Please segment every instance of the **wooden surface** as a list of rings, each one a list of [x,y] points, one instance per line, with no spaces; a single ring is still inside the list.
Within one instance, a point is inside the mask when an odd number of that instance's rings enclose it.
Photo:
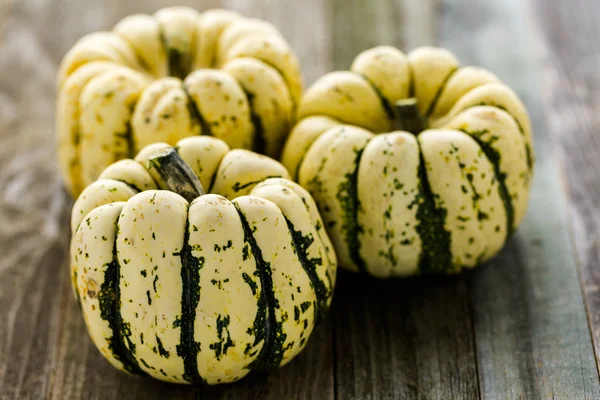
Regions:
[[[300,0],[203,0],[178,2],[198,8],[227,7],[276,23],[299,54],[308,84],[331,69],[346,69],[357,52],[378,44],[392,44],[407,50],[429,43],[448,47],[465,63],[488,67],[519,92],[532,115],[538,160],[529,212],[521,228],[498,257],[472,273],[456,277],[379,281],[341,272],[330,318],[316,332],[303,353],[286,367],[268,374],[254,375],[233,385],[209,388],[176,386],[123,375],[104,361],[87,336],[79,310],[70,295],[66,262],[70,200],[62,191],[55,162],[54,116],[55,76],[59,60],[81,34],[109,28],[120,18],[134,12],[150,13],[172,1],[0,0],[0,239],[0,399],[222,398],[235,399],[600,399],[598,364],[600,333],[600,165],[600,3],[596,0]]]

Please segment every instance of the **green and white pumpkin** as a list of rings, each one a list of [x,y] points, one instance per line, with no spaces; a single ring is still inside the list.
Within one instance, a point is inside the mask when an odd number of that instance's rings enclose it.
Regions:
[[[329,73],[313,84],[306,92],[299,106],[299,121],[293,130],[283,152],[282,161],[297,181],[311,193],[318,205],[335,248],[341,266],[354,271],[362,271],[377,277],[404,276],[422,273],[452,273],[475,266],[497,254],[512,232],[516,230],[526,211],[534,161],[531,126],[526,109],[515,93],[490,72],[478,67],[461,67],[454,55],[445,49],[427,47],[416,49],[407,56],[394,47],[382,46],[365,51],[355,59],[349,71]]]
[[[165,144],[154,144],[143,149],[134,160],[122,160],[106,169],[99,179],[86,188],[75,203],[72,214],[71,273],[73,285],[91,338],[106,359],[116,368],[170,382],[216,384],[236,381],[250,372],[285,365],[304,348],[316,324],[329,309],[336,278],[336,257],[312,197],[297,184],[287,179],[287,171],[278,162],[245,150],[229,150],[225,143],[215,138],[199,136],[181,140],[175,148]],[[213,193],[205,194],[202,187],[210,188]]]
[[[111,32],[92,33],[79,40],[63,59],[58,72],[57,126],[59,162],[67,188],[75,197],[110,164],[120,159],[131,157],[148,144],[162,141],[172,145],[184,137],[199,135],[211,135],[224,140],[230,147],[249,149],[272,156],[279,156],[285,138],[294,122],[296,106],[303,89],[301,72],[297,58],[285,40],[273,25],[261,20],[245,18],[231,11],[212,10],[201,13],[186,7],[173,7],[160,10],[152,16],[138,14],[127,17],[118,23]]]

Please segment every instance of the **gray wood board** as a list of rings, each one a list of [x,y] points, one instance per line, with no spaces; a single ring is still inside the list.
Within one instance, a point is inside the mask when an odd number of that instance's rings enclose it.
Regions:
[[[540,98],[540,66],[535,55],[537,43],[527,0],[498,0],[481,2],[477,0],[444,0],[441,44],[454,52],[463,63],[485,66],[516,90],[527,106],[533,123],[537,161],[529,209],[520,229],[496,259],[475,272],[470,282],[481,391],[484,398],[493,399],[521,398],[528,399],[559,398],[563,399],[600,398],[597,372],[572,247],[569,239],[565,197],[554,147],[548,135]]]
[[[564,174],[559,182],[567,189],[569,197],[569,217],[572,240],[580,270],[595,347],[596,361],[600,360],[600,247],[598,243],[600,234],[600,120],[598,116],[600,108],[600,28],[598,24],[600,13],[600,2],[593,0],[578,0],[569,2],[553,1],[532,1],[532,7],[537,18],[536,23],[539,50],[537,56],[541,58],[542,70],[541,76],[542,100],[546,107],[546,116],[549,123],[548,133],[558,146],[558,157],[562,162]]]
[[[356,53],[379,44],[393,44],[405,50],[433,43],[451,48],[464,63],[482,65],[495,72],[524,98],[533,119],[538,159],[529,213],[521,228],[496,259],[469,275],[384,282],[341,272],[331,317],[317,330],[305,351],[288,366],[268,374],[258,374],[233,385],[209,388],[178,386],[128,376],[110,367],[88,338],[81,315],[70,293],[67,264],[70,199],[62,192],[55,161],[54,117],[55,75],[59,60],[82,34],[109,28],[123,16],[136,12],[150,13],[171,3],[165,0],[139,1],[93,1],[43,0],[0,3],[0,137],[0,398],[200,398],[347,399],[392,398],[415,399],[600,398],[597,369],[576,267],[579,263],[595,343],[600,338],[600,284],[598,240],[600,175],[597,134],[600,49],[597,19],[600,6],[595,0],[552,1],[532,0],[378,0],[310,0],[306,1],[182,0],[177,3],[203,9],[226,6],[258,18],[266,18],[279,27],[300,57],[308,84],[331,69],[347,69]],[[565,176],[561,175],[559,159],[563,162]]]

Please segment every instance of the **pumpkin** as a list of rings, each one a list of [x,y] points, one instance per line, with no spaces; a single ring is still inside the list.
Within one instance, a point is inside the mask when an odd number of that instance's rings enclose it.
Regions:
[[[236,381],[252,371],[285,365],[304,348],[316,324],[329,308],[336,277],[336,257],[313,199],[302,187],[286,178],[288,173],[278,162],[245,150],[229,150],[224,142],[216,138],[198,136],[180,140],[175,148],[163,143],[146,146],[134,160],[122,160],[108,167],[78,198],[72,211],[71,276],[90,336],[104,357],[116,368],[170,382],[215,384]],[[212,194],[205,194],[202,187],[211,188]]]
[[[60,168],[68,189],[74,196],[96,179],[107,166],[120,159],[131,157],[148,144],[162,141],[172,145],[184,137],[199,135],[211,135],[225,141],[230,147],[249,149],[272,156],[279,156],[283,142],[293,123],[297,103],[302,91],[302,78],[297,58],[276,28],[267,22],[243,17],[231,11],[213,10],[202,13],[188,7],[173,7],[160,10],[153,15],[132,15],[117,23],[111,32],[96,32],[81,38],[65,56],[60,65],[58,73],[57,126]]]
[[[299,121],[290,135],[283,152],[282,161],[297,181],[311,193],[319,208],[336,251],[340,265],[352,271],[362,271],[377,277],[405,276],[423,273],[452,273],[476,266],[496,255],[520,223],[526,210],[534,161],[531,126],[526,109],[516,94],[493,74],[481,68],[468,66],[461,67],[455,56],[447,50],[429,47],[419,48],[406,55],[396,48],[384,46],[365,51],[356,57],[349,71],[332,72],[319,79],[308,89],[299,105]]]

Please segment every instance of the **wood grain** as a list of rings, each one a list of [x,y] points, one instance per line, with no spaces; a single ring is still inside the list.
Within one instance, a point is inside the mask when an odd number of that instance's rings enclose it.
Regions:
[[[308,85],[328,70],[347,69],[357,52],[379,44],[393,44],[405,50],[432,43],[449,47],[463,62],[487,66],[521,94],[532,114],[538,160],[529,213],[522,227],[496,259],[473,273],[456,277],[379,281],[341,271],[331,317],[317,330],[303,353],[288,366],[268,374],[257,374],[232,385],[207,388],[178,386],[128,376],[112,368],[100,355],[87,336],[81,314],[71,296],[67,273],[68,223],[71,201],[62,190],[55,161],[54,112],[56,67],[64,54],[82,34],[109,28],[125,15],[137,12],[150,13],[173,2],[165,0],[125,1],[28,0],[0,3],[0,150],[0,399],[198,398],[203,399],[514,399],[599,399],[600,395],[597,361],[600,354],[600,253],[598,242],[600,223],[600,119],[597,112],[600,106],[600,30],[596,20],[600,10],[597,0],[425,0],[305,0],[180,0],[176,3],[202,9],[226,6],[275,23],[300,56]],[[594,347],[590,336],[584,303],[588,307]],[[578,264],[584,295],[577,276]]]
[[[62,299],[59,294],[67,281],[66,267],[62,261],[67,246],[66,225],[70,204],[60,189],[54,159],[54,137],[52,128],[54,88],[55,62],[38,39],[35,22],[29,19],[30,7],[26,4],[19,6],[13,3],[2,7],[3,14],[0,29],[0,66],[4,74],[0,81],[0,305],[0,398],[44,398],[51,384],[51,376],[56,356],[56,344],[61,331],[61,311]]]
[[[600,248],[599,244],[600,230],[600,135],[600,120],[598,112],[600,108],[600,76],[597,69],[600,64],[600,30],[597,19],[600,14],[600,3],[593,0],[578,0],[567,3],[558,1],[530,1],[534,11],[537,42],[540,50],[537,54],[543,67],[541,77],[542,98],[546,108],[545,114],[549,124],[549,133],[557,146],[564,173],[561,183],[567,190],[570,202],[569,207],[571,238],[579,266],[595,346],[596,362],[600,366]]]
[[[360,276],[341,273],[333,311],[336,353],[336,391],[339,399],[372,399],[385,398],[418,399],[479,399],[477,368],[466,278],[423,278],[404,281],[395,280],[382,282]],[[436,1],[387,1],[370,2],[358,0],[347,1],[333,0],[332,4],[334,19],[334,65],[340,69],[348,69],[354,57],[361,51],[380,44],[391,44],[403,49],[409,49],[432,42],[436,35],[439,7]]]
[[[517,235],[511,239],[498,258],[474,273],[470,283],[482,395],[489,399],[600,398],[598,379],[577,273],[568,236],[565,200],[553,147],[548,136],[542,108],[538,78],[540,69],[534,54],[536,45],[527,3],[522,0],[495,0],[483,2],[475,0],[445,0],[442,27],[442,44],[454,52],[463,62],[482,65],[496,73],[523,98],[531,115],[535,136],[537,163],[529,211]]]
[[[476,362],[468,312],[469,306],[465,277],[443,278],[413,278],[401,281],[395,280],[380,281],[341,271],[334,309],[336,357],[336,383],[338,399],[377,399],[381,398],[404,399],[478,399]]]

